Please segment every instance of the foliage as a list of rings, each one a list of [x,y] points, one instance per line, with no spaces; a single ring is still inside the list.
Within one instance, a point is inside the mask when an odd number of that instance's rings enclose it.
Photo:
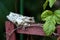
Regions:
[[[45,10],[48,4],[49,1],[49,7],[52,8],[52,7],[56,1],[57,0],[46,0],[44,4],[43,5],[43,9]]]
[[[53,5],[56,1],[57,0],[55,0],[49,0],[49,5],[51,9]]]
[[[60,10],[57,10],[53,13],[55,13],[56,17],[55,16],[57,24],[60,24]]]
[[[55,26],[56,22],[58,24],[60,24],[60,10],[56,10],[53,12],[49,10],[45,10],[41,15],[42,20],[45,21],[44,26],[43,24],[43,29],[47,36],[51,35],[55,30]]]
[[[48,0],[46,0],[44,4],[43,5],[43,9],[45,10],[48,4]]]

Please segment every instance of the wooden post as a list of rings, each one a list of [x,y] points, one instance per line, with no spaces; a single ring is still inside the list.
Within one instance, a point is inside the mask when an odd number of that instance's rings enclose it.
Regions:
[[[14,24],[8,21],[5,22],[6,34],[6,40],[16,40],[16,36],[14,31],[10,36],[9,34],[10,34],[12,30],[14,30]]]

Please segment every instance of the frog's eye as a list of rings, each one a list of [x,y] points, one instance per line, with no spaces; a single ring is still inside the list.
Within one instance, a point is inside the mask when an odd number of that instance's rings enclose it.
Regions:
[[[29,20],[32,21],[31,17]]]

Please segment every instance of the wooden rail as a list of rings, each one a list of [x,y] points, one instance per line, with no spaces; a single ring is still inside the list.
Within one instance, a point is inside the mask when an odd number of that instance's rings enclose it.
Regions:
[[[6,40],[16,40],[16,37],[15,32],[22,34],[23,34],[36,35],[45,36],[45,34],[41,26],[41,24],[32,24],[31,27],[25,28],[28,30],[24,30],[20,28],[14,29],[14,24],[12,22],[8,21],[5,22],[6,34]],[[58,36],[60,36],[60,26],[59,24],[57,27],[57,34],[59,34]],[[35,26],[34,27],[34,25],[35,25]],[[60,38],[60,37],[59,37],[59,38]]]

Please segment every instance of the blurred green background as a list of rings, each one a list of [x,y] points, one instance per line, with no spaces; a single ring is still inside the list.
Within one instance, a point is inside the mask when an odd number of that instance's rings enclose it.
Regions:
[[[0,40],[5,40],[5,27],[6,15],[9,14],[10,11],[15,11],[15,0],[0,0]]]

